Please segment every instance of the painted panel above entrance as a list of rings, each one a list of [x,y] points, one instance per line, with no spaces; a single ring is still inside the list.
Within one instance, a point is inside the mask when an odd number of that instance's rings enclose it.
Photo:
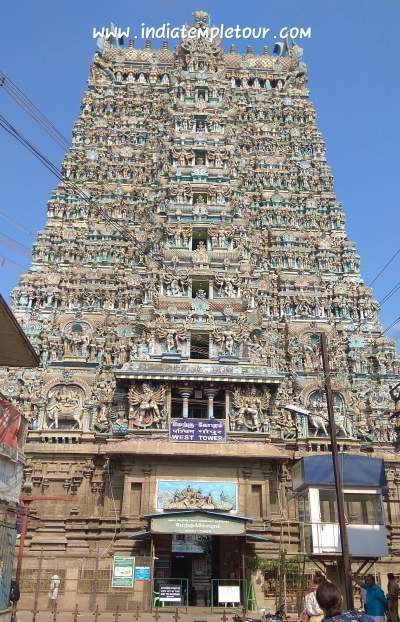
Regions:
[[[183,513],[178,512],[157,516],[151,517],[151,530],[153,533],[210,535],[244,535],[246,531],[246,520],[235,517],[203,512]]]
[[[159,480],[157,483],[157,501],[156,506],[158,511],[175,510],[202,510],[237,511],[237,484],[232,482],[208,481],[180,480]]]

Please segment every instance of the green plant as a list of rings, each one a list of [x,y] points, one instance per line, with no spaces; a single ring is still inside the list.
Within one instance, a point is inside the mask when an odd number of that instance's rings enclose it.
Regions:
[[[265,560],[256,555],[254,555],[248,559],[249,568],[253,571],[260,570],[265,573],[274,576],[278,575],[280,561],[277,559]],[[284,559],[282,570],[286,576],[293,576],[298,574],[300,568],[301,556],[293,556]]]

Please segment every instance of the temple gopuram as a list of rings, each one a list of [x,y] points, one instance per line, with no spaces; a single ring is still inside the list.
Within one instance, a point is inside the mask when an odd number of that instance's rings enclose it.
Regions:
[[[29,587],[37,570],[61,577],[60,602],[89,606],[95,595],[102,608],[124,611],[167,604],[180,589],[179,604],[218,606],[229,603],[261,607],[274,601],[264,562],[292,557],[303,559],[310,573],[315,562],[333,577],[340,549],[333,483],[329,474],[331,446],[320,351],[320,334],[327,335],[337,436],[340,450],[353,569],[371,567],[378,577],[400,568],[400,461],[395,449],[395,420],[389,418],[399,400],[400,360],[393,342],[384,337],[376,301],[360,275],[360,258],[346,234],[344,212],[334,193],[333,178],[307,85],[307,71],[299,45],[284,41],[275,51],[224,51],[218,38],[184,37],[174,49],[145,47],[99,39],[70,147],[62,163],[63,178],[49,198],[46,226],[39,232],[32,253],[32,265],[12,293],[13,312],[42,360],[38,369],[0,371],[4,394],[29,420],[25,475],[34,495],[71,495],[72,502],[45,501],[32,504],[23,567],[22,599],[30,607],[38,593]],[[114,557],[134,557],[140,572],[130,590],[112,588],[110,574]],[[200,32],[210,23],[207,13],[195,12],[194,27]]]

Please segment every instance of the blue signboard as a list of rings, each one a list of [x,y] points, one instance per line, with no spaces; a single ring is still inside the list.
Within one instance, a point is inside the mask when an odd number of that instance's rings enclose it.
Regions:
[[[211,442],[223,442],[226,440],[225,433],[225,420],[209,419],[188,419],[182,418],[180,419],[173,419],[170,423],[170,436],[171,440],[179,442],[202,442],[206,443]]]
[[[134,579],[138,581],[143,581],[150,580],[150,567],[144,566],[136,566],[135,568]]]

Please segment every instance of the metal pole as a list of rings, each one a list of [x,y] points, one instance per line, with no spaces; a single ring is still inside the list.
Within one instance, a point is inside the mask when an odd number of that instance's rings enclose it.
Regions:
[[[154,577],[155,569],[155,554],[154,537],[152,532],[150,530],[150,578],[149,609],[152,613],[153,609],[153,593],[155,590],[155,581]]]
[[[330,372],[326,334],[322,333],[320,342],[325,384],[325,389],[329,421],[331,444],[331,449],[338,511],[338,515],[344,577],[345,592],[348,610],[354,607],[353,597],[352,580],[351,563],[348,543],[347,528],[345,520],[344,503],[344,497],[341,476],[339,466],[338,452],[336,432],[330,376]]]
[[[19,584],[21,575],[25,541],[27,530],[29,503],[27,500],[24,500],[22,505],[21,516],[21,523],[19,544],[16,569],[15,581]]]

